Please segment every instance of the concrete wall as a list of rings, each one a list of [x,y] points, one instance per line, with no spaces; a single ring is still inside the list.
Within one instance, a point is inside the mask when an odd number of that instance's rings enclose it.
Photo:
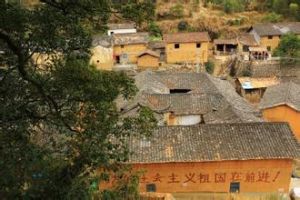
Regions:
[[[177,49],[174,47],[176,43],[172,43],[166,44],[166,57],[167,63],[185,63],[183,62],[193,63],[200,62],[200,63],[209,61],[208,60],[208,56],[209,44],[208,42],[203,42],[202,41],[200,49],[196,47],[196,43],[180,43],[180,47]]]
[[[159,66],[159,58],[157,57],[152,56],[148,54],[144,54],[146,55],[143,55],[139,57],[137,62],[138,68],[142,69],[145,68],[158,68]]]
[[[145,192],[147,184],[155,184],[157,192],[177,193],[198,192],[229,192],[231,182],[240,182],[240,192],[278,192],[278,190],[284,192],[288,192],[288,191],[292,169],[292,160],[248,160],[244,161],[227,161],[195,163],[172,163],[150,164],[134,164],[134,170],[143,170],[146,172],[140,178],[140,190]],[[172,150],[170,150],[169,154],[172,154]]]
[[[113,33],[114,34],[119,34],[132,33],[136,33],[137,32],[136,29],[117,29],[113,30],[108,30],[107,33],[109,36],[113,34],[111,33],[112,31]]]
[[[146,44],[130,44],[126,45],[122,45],[124,46],[119,45],[115,45],[113,49],[114,51],[114,55],[116,56],[120,56],[122,54],[127,54],[128,56],[128,63],[135,64],[137,63],[137,56],[141,53],[147,49]]]
[[[299,142],[300,140],[300,112],[295,110],[290,107],[286,105],[282,105],[271,108],[265,109],[262,111],[263,115],[263,118],[271,122],[288,122],[291,127],[293,132],[298,140]]]

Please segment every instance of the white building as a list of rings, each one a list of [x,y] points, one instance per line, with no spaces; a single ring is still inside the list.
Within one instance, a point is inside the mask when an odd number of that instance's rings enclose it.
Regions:
[[[109,36],[113,35],[114,34],[118,34],[131,33],[135,33],[137,32],[135,24],[129,23],[125,23],[127,24],[108,24],[108,32],[107,32]]]

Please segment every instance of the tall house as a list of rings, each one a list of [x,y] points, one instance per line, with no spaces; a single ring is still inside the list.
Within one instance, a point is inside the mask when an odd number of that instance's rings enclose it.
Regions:
[[[253,34],[256,40],[260,45],[261,46],[267,48],[268,51],[272,51],[277,48],[280,42],[281,36],[288,33],[293,33],[299,36],[300,38],[300,22],[288,22],[284,23],[277,23],[259,24],[255,25],[250,28],[248,32],[251,34]]]
[[[200,63],[204,63],[208,61],[208,55],[210,38],[207,32],[196,32],[192,33],[182,33],[166,34],[162,37],[166,45],[166,59],[167,63],[194,63],[192,64]]]
[[[113,48],[115,63],[120,64],[136,64],[137,62],[138,56],[147,49],[147,47],[149,39],[149,34],[147,33],[130,33],[126,34],[117,34],[113,35],[113,44],[114,44]]]
[[[300,85],[293,82],[288,82],[282,84],[270,87],[266,91],[264,96],[260,104],[260,109],[262,110],[263,116],[267,121],[274,122],[288,122],[299,142],[300,140]]]

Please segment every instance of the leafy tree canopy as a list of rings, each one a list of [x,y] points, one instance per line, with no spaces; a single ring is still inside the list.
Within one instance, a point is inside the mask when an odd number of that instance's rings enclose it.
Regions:
[[[297,35],[293,34],[289,33],[291,34],[287,34],[282,37],[279,45],[277,49],[275,49],[274,54],[275,56],[279,56],[282,57],[282,62],[285,64],[292,63],[290,64],[300,63],[300,59],[299,61],[300,55],[300,39]]]
[[[104,30],[108,20],[112,14],[122,17],[124,15],[128,18],[135,20],[145,7],[143,3],[133,2],[117,5],[105,0],[79,0],[75,2],[71,0],[41,0],[41,4],[32,9],[27,9],[18,5],[1,0],[0,5],[0,111],[0,195],[2,199],[90,199],[92,189],[100,180],[94,171],[100,167],[118,170],[117,163],[126,161],[129,154],[125,139],[130,134],[149,133],[155,125],[152,113],[146,109],[142,109],[139,117],[133,118],[121,118],[114,102],[117,97],[130,98],[135,94],[136,89],[132,80],[122,73],[98,71],[88,64],[90,54],[89,49],[91,42],[91,30]],[[32,60],[37,56],[48,56],[48,61],[42,65]],[[139,7],[139,12],[131,13],[133,7]],[[139,23],[144,22],[138,18]]]

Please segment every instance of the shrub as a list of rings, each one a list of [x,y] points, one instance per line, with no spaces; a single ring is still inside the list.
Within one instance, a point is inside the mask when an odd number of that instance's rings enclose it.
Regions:
[[[211,74],[215,71],[214,70],[215,65],[213,61],[209,60],[206,64],[205,62],[205,68],[207,73]]]
[[[244,10],[243,3],[239,0],[224,0],[223,4],[223,8],[226,13],[230,13],[239,12]]]
[[[263,18],[264,23],[265,22],[269,22],[274,23],[282,21],[282,15],[278,14],[277,14],[274,12],[270,13],[268,15]]]
[[[161,37],[162,36],[162,32],[158,25],[153,21],[149,23],[148,26],[148,30],[151,36],[157,37]]]
[[[188,30],[189,26],[187,22],[188,21],[181,21],[177,24],[179,25],[177,26],[179,31],[184,31]]]
[[[184,9],[182,5],[181,4],[178,4],[174,5],[174,6],[170,8],[170,15],[171,15],[176,18],[182,18],[184,14]]]

